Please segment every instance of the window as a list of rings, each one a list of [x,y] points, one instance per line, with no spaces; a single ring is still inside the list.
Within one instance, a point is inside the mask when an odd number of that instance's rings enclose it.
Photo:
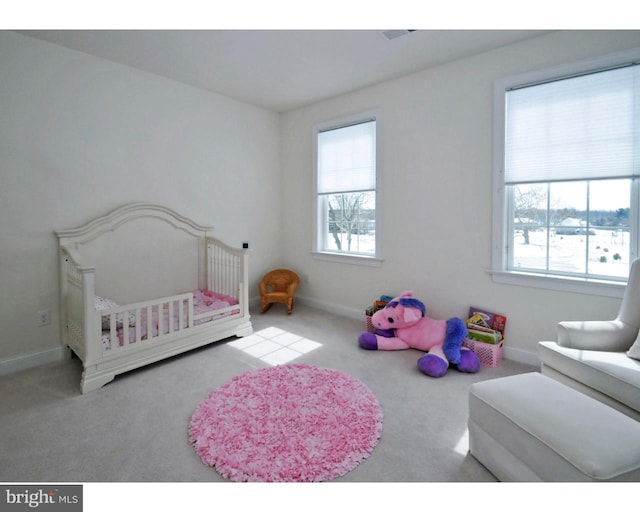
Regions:
[[[496,82],[496,119],[494,234],[493,270],[499,281],[509,274],[527,275],[547,281],[536,285],[547,287],[554,278],[589,283],[625,283],[631,261],[638,256],[639,224],[638,177],[640,173],[640,65],[640,52],[636,51],[588,64],[578,65],[571,70],[557,70]]]
[[[362,259],[375,259],[379,253],[378,248],[376,202],[376,132],[377,122],[375,117],[369,116],[352,121],[332,124],[316,127],[316,252],[325,255],[358,257]]]

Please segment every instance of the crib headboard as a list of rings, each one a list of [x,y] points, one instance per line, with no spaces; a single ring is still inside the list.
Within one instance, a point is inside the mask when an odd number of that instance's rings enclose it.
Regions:
[[[206,287],[206,239],[214,227],[201,225],[164,206],[151,203],[134,203],[121,207],[78,228],[57,231],[60,245],[72,254],[82,264],[96,268],[96,293],[120,303],[129,303]]]

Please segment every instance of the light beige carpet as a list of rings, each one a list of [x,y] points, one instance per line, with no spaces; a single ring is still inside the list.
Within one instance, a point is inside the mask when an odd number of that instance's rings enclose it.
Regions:
[[[82,482],[214,482],[223,480],[215,470],[204,465],[189,442],[187,430],[192,413],[209,392],[244,371],[268,366],[267,362],[232,345],[231,339],[119,376],[104,388],[86,395],[79,394],[80,362],[74,359],[0,378],[0,482],[74,481]],[[365,324],[298,304],[290,317],[284,308],[275,307],[263,315],[253,311],[254,331],[275,327],[299,338],[321,344],[291,360],[343,371],[361,380],[373,391],[383,407],[384,423],[382,438],[370,457],[352,471],[334,481],[353,482],[474,482],[495,481],[494,477],[467,452],[468,389],[472,382],[536,370],[531,367],[506,360],[497,368],[482,367],[478,374],[463,374],[452,370],[440,379],[430,378],[417,371],[416,362],[420,354],[416,351],[375,352],[359,349],[357,338]]]

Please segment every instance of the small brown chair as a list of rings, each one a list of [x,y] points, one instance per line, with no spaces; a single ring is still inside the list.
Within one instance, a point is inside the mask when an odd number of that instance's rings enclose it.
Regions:
[[[276,269],[267,273],[259,284],[259,288],[261,297],[261,313],[266,312],[270,307],[272,303],[281,303],[286,305],[288,310],[288,314],[292,314],[294,295],[299,283],[299,277],[295,272],[285,269]]]

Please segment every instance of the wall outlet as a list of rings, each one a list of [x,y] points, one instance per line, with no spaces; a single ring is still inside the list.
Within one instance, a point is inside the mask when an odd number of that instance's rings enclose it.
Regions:
[[[243,241],[242,244],[242,248],[245,249],[249,249],[250,245],[249,246],[249,241]]]
[[[37,312],[37,321],[39,326],[44,326],[50,324],[50,310],[46,309],[47,310],[41,310]]]

